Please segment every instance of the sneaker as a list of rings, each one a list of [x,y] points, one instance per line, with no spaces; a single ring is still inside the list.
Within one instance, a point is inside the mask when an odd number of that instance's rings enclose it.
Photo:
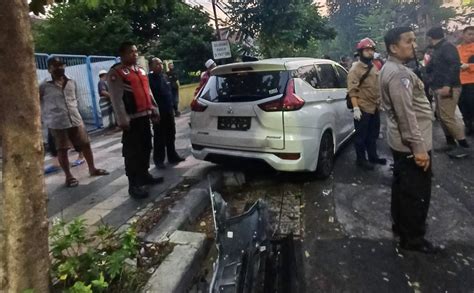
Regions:
[[[377,159],[369,160],[371,164],[372,163],[373,164],[386,165],[387,161],[386,159],[382,158],[375,158]]]
[[[364,170],[369,170],[367,171],[374,170],[375,166],[370,163],[366,160],[357,160],[356,163],[356,165],[360,168]]]
[[[149,195],[148,191],[142,186],[138,186],[134,185],[136,186],[130,186],[128,191],[130,196],[134,198],[141,199],[148,197]]]
[[[468,156],[468,153],[461,147],[457,147],[452,150],[447,152],[448,156],[452,158],[458,158],[456,159],[464,158]]]

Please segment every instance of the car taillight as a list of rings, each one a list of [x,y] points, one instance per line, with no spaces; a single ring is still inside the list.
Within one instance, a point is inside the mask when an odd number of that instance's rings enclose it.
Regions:
[[[264,103],[258,105],[262,110],[267,112],[280,111],[293,111],[301,109],[304,106],[305,102],[304,100],[295,94],[295,88],[294,79],[290,79],[288,82],[285,94],[282,98]]]
[[[195,112],[204,112],[207,108],[208,106],[198,101],[198,99],[194,99],[191,104],[191,110]]]

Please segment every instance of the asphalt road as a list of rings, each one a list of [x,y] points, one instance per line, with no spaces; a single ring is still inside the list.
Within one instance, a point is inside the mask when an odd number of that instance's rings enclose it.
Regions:
[[[310,173],[291,174],[279,173],[252,163],[246,164],[243,170],[248,181],[244,190],[249,194],[256,193],[255,190],[265,190],[270,194],[267,198],[284,193],[290,195],[300,193],[301,199],[301,241],[297,253],[302,263],[300,279],[306,292],[474,292],[474,171],[474,150],[469,157],[461,160],[452,160],[440,149],[444,147],[444,137],[438,124],[435,124],[435,134],[433,158],[433,187],[431,204],[428,217],[428,228],[427,239],[445,248],[444,252],[438,255],[427,255],[414,252],[404,252],[397,247],[397,240],[392,235],[390,217],[390,188],[392,176],[390,165],[393,161],[388,147],[384,138],[379,140],[379,155],[388,159],[390,163],[385,166],[379,166],[373,171],[362,171],[355,166],[355,153],[351,142],[338,153],[333,174],[328,180],[315,180]],[[468,139],[474,147],[474,138],[468,138]]]

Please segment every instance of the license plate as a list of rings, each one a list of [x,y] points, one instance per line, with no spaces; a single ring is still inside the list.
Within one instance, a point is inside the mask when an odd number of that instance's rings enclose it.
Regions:
[[[221,130],[228,130],[245,131],[249,129],[250,129],[251,123],[251,117],[218,117],[218,129]]]

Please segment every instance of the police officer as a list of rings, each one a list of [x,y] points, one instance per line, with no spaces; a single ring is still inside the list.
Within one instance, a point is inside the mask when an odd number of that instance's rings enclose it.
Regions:
[[[415,57],[416,40],[414,32],[408,26],[391,29],[385,36],[385,42],[389,56],[380,74],[380,83],[382,98],[382,105],[387,113],[388,143],[393,153],[394,164],[391,203],[392,227],[394,234],[400,235],[400,248],[408,250],[412,250],[427,253],[434,253],[437,249],[424,238],[426,230],[426,221],[431,195],[431,159],[430,152],[432,148],[432,113],[430,104],[425,95],[423,82],[408,68],[403,65]]]
[[[356,132],[355,137],[355,146],[357,159],[356,162],[357,166],[366,170],[374,170],[373,164],[377,164],[386,165],[386,159],[377,157],[376,142],[379,136],[380,128],[380,116],[379,112],[380,102],[380,97],[378,79],[378,69],[373,63],[375,51],[375,44],[370,38],[366,38],[357,43],[357,51],[359,55],[359,61],[355,62],[351,68],[348,75],[348,93],[352,103],[353,108],[354,122]],[[366,152],[368,156],[367,160]]]
[[[110,70],[108,74],[108,82],[112,103],[117,119],[118,126],[123,130],[122,142],[123,146],[122,152],[125,163],[125,169],[129,182],[129,193],[132,197],[143,198],[148,196],[148,192],[144,186],[150,184],[155,184],[163,182],[163,177],[153,177],[148,171],[152,144],[151,126],[150,119],[155,120],[159,120],[159,112],[150,90],[147,74],[143,68],[137,65],[138,57],[137,47],[131,42],[123,42],[119,48],[119,52],[121,59],[121,63],[115,64]]]

